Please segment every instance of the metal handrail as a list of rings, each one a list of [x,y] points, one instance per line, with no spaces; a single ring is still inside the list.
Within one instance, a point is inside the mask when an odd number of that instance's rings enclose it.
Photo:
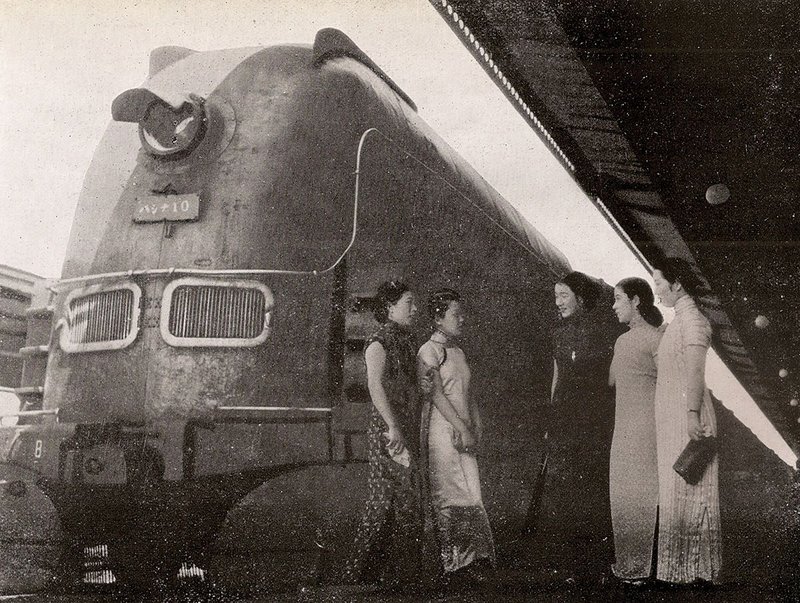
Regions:
[[[59,413],[59,407],[54,409],[37,410],[25,411],[18,411],[9,413],[7,412],[0,413],[0,419],[10,417],[46,416],[49,415],[57,416]]]
[[[20,395],[27,395],[44,394],[44,387],[35,385],[33,386],[24,386],[13,388],[13,393]]]
[[[282,407],[272,406],[268,407],[260,406],[222,406],[214,408],[215,410],[226,411],[256,411],[275,412],[298,411],[321,413],[332,413],[333,409],[326,407]]]

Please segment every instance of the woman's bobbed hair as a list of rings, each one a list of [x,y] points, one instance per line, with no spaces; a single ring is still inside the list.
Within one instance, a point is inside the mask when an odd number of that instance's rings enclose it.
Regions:
[[[388,319],[388,311],[389,307],[397,303],[402,296],[411,289],[404,282],[397,280],[383,282],[378,286],[373,313],[376,319],[380,323],[385,323]]]
[[[456,301],[460,301],[460,296],[455,290],[446,288],[438,290],[431,295],[428,301],[428,312],[430,317],[434,320],[443,318],[451,302]]]
[[[581,298],[585,310],[590,311],[594,309],[601,292],[600,285],[584,273],[577,271],[572,271],[565,276],[556,284],[562,284],[568,287],[577,297]]]
[[[645,280],[635,277],[631,277],[622,280],[615,286],[622,290],[629,300],[638,295],[639,303],[638,310],[643,319],[649,324],[655,327],[659,327],[663,321],[663,315],[654,304],[654,295],[650,286]]]
[[[672,284],[679,282],[687,293],[693,297],[700,295],[706,291],[706,287],[702,281],[697,275],[692,265],[687,261],[681,258],[673,257],[668,257],[654,263],[653,269],[661,272],[665,280]]]

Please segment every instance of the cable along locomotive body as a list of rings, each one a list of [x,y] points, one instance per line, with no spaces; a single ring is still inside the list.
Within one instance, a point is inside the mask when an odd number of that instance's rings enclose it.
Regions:
[[[334,580],[366,495],[365,430],[368,402],[362,356],[363,342],[376,326],[369,309],[379,281],[401,277],[422,297],[446,285],[463,292],[471,319],[464,346],[473,368],[474,395],[482,402],[487,444],[481,463],[487,509],[498,536],[517,527],[527,507],[538,422],[550,382],[551,283],[570,269],[566,260],[418,117],[413,101],[340,31],[320,30],[314,44],[202,52],[169,46],[153,51],[147,82],[118,96],[111,105],[113,118],[90,166],[78,204],[61,280],[55,283],[41,415],[21,417],[26,424],[5,428],[3,479],[25,491],[4,492],[4,518],[36,512],[28,534],[40,530],[35,551],[16,540],[15,553],[29,559],[26,576],[4,569],[9,579],[40,584],[53,572],[75,577],[87,547],[104,546],[116,580],[137,585],[173,580],[181,563],[192,562],[234,583],[246,573],[273,583],[280,572]]]

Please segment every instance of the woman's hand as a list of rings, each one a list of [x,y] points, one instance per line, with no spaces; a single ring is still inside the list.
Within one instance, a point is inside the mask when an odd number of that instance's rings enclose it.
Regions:
[[[477,446],[478,440],[473,432],[469,427],[465,427],[464,429],[459,431],[461,438],[461,443],[464,449],[468,449]]]
[[[424,371],[419,371],[419,387],[423,394],[427,395],[432,393],[434,389],[434,374],[437,370],[432,367],[426,367]]]
[[[483,431],[482,424],[480,423],[476,423],[473,432],[474,430],[474,435],[479,445],[482,443],[483,439]]]
[[[386,447],[390,454],[395,455],[402,453],[406,447],[406,443],[404,437],[400,428],[396,426],[392,426],[387,430]]]
[[[702,425],[699,414],[698,412],[688,412],[687,428],[688,436],[693,440],[699,440],[709,434],[705,426]]]

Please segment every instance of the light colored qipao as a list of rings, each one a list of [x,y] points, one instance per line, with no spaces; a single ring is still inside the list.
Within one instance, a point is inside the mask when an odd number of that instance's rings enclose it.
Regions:
[[[478,466],[476,456],[470,453],[459,453],[454,446],[455,429],[429,400],[428,451],[428,461],[432,503],[437,521],[442,561],[445,572],[452,572],[468,565],[474,561],[484,558],[494,562],[494,547],[491,529],[482,501]],[[445,395],[461,418],[469,421],[468,395],[470,372],[463,350],[456,346],[445,347],[444,337],[437,332],[419,350],[417,359],[427,367],[438,367]]]
[[[610,371],[616,388],[615,422],[611,450],[609,484],[611,514],[614,538],[615,563],[613,567],[614,574],[621,578],[631,580],[648,578],[651,571],[658,502],[658,476],[656,450],[655,394],[657,371],[657,355],[662,332],[642,320],[617,339]]]
[[[666,329],[658,350],[658,372],[655,403],[656,411],[659,490],[659,518],[657,579],[674,583],[690,583],[698,579],[713,582],[718,582],[721,566],[720,519],[718,483],[718,456],[709,464],[701,480],[695,485],[688,484],[671,468],[689,440],[686,395],[688,381],[684,354],[689,346],[699,346],[707,351],[711,341],[711,327],[690,296],[679,298],[675,306],[675,318]],[[712,434],[717,435],[716,418],[708,390],[706,389],[700,411],[701,423],[710,427]]]

